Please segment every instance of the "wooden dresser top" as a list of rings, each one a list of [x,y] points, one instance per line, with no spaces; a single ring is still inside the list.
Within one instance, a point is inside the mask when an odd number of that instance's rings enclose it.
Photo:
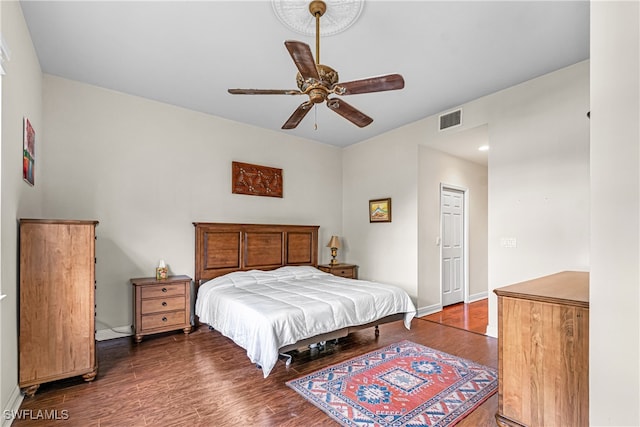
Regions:
[[[589,272],[566,271],[495,289],[494,292],[500,297],[509,297],[553,303],[572,305],[589,308]]]

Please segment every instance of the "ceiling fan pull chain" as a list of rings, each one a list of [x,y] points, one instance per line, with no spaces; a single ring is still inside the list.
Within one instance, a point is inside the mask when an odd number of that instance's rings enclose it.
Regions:
[[[314,130],[318,131],[317,130],[318,128],[317,119],[317,104],[314,104]]]

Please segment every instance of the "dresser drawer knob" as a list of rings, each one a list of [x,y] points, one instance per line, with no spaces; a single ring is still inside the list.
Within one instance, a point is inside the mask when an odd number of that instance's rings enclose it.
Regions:
[[[166,322],[168,320],[167,317],[163,317],[162,320],[164,322]]]
[[[163,307],[166,307],[167,306],[167,302],[165,301],[163,301],[162,304]]]
[[[166,293],[167,292],[167,288],[165,287],[163,287],[162,290],[162,292]]]

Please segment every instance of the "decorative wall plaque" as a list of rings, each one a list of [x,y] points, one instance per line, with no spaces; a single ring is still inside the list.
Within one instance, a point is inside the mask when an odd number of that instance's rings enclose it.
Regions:
[[[232,162],[232,193],[239,194],[274,197],[283,197],[283,190],[282,169],[275,168],[239,162]]]

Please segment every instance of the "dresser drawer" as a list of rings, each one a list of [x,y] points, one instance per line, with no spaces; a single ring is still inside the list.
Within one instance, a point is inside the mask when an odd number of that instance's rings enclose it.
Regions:
[[[146,286],[141,288],[141,299],[153,298],[157,298],[177,296],[185,296],[185,289],[187,289],[186,284],[171,284],[150,286]]]
[[[148,299],[143,299],[141,302],[141,307],[142,315],[153,313],[170,311],[179,310],[185,310],[185,296],[181,296],[164,298]]]
[[[142,318],[141,322],[143,331],[152,329],[169,327],[173,326],[180,327],[187,323],[186,314],[185,310],[181,310],[179,311],[169,312],[145,315]]]

